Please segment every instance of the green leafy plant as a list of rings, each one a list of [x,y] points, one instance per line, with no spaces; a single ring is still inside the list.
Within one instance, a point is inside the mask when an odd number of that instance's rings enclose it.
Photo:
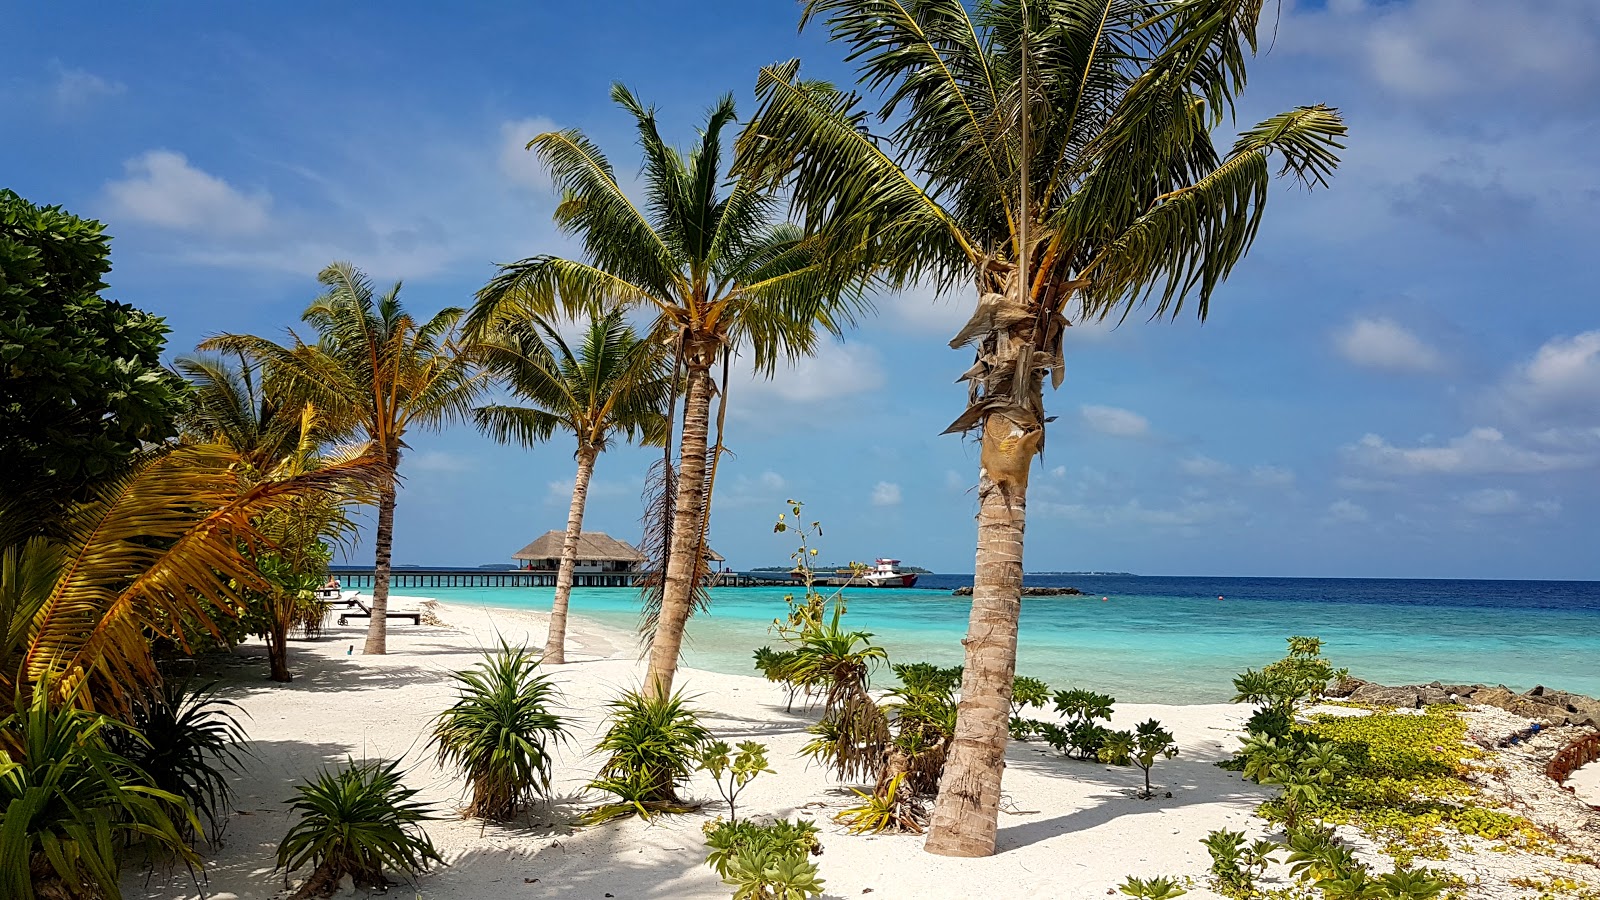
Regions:
[[[1054,723],[1040,723],[1038,730],[1051,746],[1061,752],[1078,759],[1088,760],[1097,759],[1111,731],[1096,720],[1110,720],[1115,701],[1113,697],[1082,689],[1058,690],[1054,695],[1055,710],[1065,716],[1065,721],[1061,726]]]
[[[736,822],[736,800],[739,793],[761,773],[776,774],[768,765],[766,755],[767,747],[759,742],[747,741],[738,743],[736,755],[726,742],[718,740],[706,744],[701,751],[700,768],[711,775],[720,793],[728,804],[730,821]]]
[[[1295,707],[1300,703],[1325,693],[1333,683],[1348,676],[1348,669],[1336,669],[1321,654],[1323,642],[1317,637],[1294,636],[1287,639],[1289,652],[1287,656],[1258,670],[1247,670],[1234,678],[1236,694],[1233,702],[1251,702],[1259,707],[1246,725],[1247,732],[1257,732],[1280,738],[1286,736],[1292,726]]]
[[[566,739],[566,723],[552,709],[557,691],[549,676],[539,671],[539,659],[525,647],[514,648],[502,640],[501,647],[471,669],[454,673],[458,698],[434,722],[432,738],[440,763],[464,771],[473,794],[466,814],[494,821],[510,821],[537,797],[548,794],[552,764],[549,744]]]
[[[1247,843],[1244,833],[1224,829],[1211,832],[1202,842],[1212,859],[1210,869],[1218,890],[1229,896],[1248,896],[1254,889],[1255,883],[1274,860],[1272,854],[1278,848],[1273,842],[1262,840]]]
[[[852,834],[876,834],[890,829],[918,833],[923,832],[920,811],[912,805],[902,788],[905,773],[891,776],[883,787],[870,793],[851,788],[861,801],[858,805],[841,810],[834,818]]]
[[[666,698],[631,690],[608,704],[610,725],[595,749],[609,755],[589,787],[614,795],[618,799],[587,811],[581,819],[590,825],[634,814],[647,818],[656,813],[688,812],[695,807],[679,799],[677,789],[699,765],[703,747],[713,739],[680,691]]]
[[[1172,759],[1178,755],[1179,749],[1171,732],[1163,728],[1157,720],[1152,719],[1138,725],[1134,732],[1121,731],[1113,732],[1106,738],[1104,746],[1099,750],[1102,761],[1117,765],[1134,765],[1142,770],[1144,777],[1144,787],[1140,799],[1150,799],[1153,795],[1150,779],[1150,771],[1156,761],[1162,758]]]
[[[106,746],[106,733],[128,728],[103,715],[74,707],[75,690],[61,704],[50,704],[50,684],[41,684],[28,699],[16,697],[14,711],[0,721],[0,877],[0,896],[30,900],[39,897],[98,897],[119,900],[120,853],[128,840],[142,840],[149,849],[169,851],[190,865],[200,862],[182,835],[200,831],[200,824],[181,796],[150,786],[150,779],[135,764]]]
[[[213,686],[194,685],[182,679],[167,679],[130,704],[128,728],[110,728],[103,731],[107,746],[141,772],[149,785],[182,799],[183,805],[173,810],[174,820],[183,826],[188,820],[188,809],[204,819],[214,841],[225,824],[232,793],[227,776],[239,771],[244,753],[242,747],[246,737],[235,716],[243,713],[233,702],[216,697]]]
[[[300,817],[279,845],[276,864],[287,874],[309,864],[313,870],[293,896],[297,898],[332,895],[346,874],[356,886],[381,889],[388,885],[385,868],[411,877],[442,861],[420,823],[438,818],[430,806],[413,800],[417,792],[402,785],[398,761],[349,761],[342,769],[321,772],[315,780],[297,787],[297,796],[286,802]]]
[[[1040,733],[1039,728],[1043,723],[1023,717],[1023,713],[1030,707],[1043,708],[1050,700],[1050,690],[1048,684],[1041,680],[1024,676],[1016,676],[1013,681],[1009,727],[1011,737],[1015,740],[1026,740]]]
[[[739,856],[752,851],[761,851],[776,857],[804,859],[822,853],[818,827],[808,819],[780,820],[764,824],[750,822],[723,821],[719,818],[705,824],[702,829],[709,849],[707,862],[724,880],[729,877]]]
[[[1289,853],[1286,860],[1292,876],[1300,881],[1314,883],[1326,879],[1335,878],[1358,865],[1352,850],[1336,840],[1332,829],[1322,826],[1304,826],[1288,829],[1287,838]]]
[[[1331,742],[1320,742],[1292,735],[1281,739],[1257,733],[1249,736],[1240,752],[1244,777],[1264,785],[1279,785],[1283,790],[1280,800],[1285,826],[1291,830],[1297,828],[1305,811],[1314,808],[1324,797],[1346,765],[1346,761]]]
[[[1188,892],[1174,879],[1164,876],[1156,876],[1149,879],[1142,879],[1129,875],[1119,888],[1120,892],[1138,900],[1171,900],[1184,895]]]
[[[735,888],[732,900],[805,900],[822,894],[824,882],[818,875],[818,868],[806,858],[779,856],[767,850],[751,849],[740,852],[732,861],[724,881]]]

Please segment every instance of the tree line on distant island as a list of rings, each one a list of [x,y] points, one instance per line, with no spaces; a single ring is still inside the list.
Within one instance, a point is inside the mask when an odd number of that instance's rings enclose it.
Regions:
[[[632,440],[663,449],[647,480],[644,550],[657,574],[642,603],[650,650],[645,696],[670,698],[688,617],[705,602],[706,547],[735,357],[745,357],[762,377],[842,334],[870,309],[871,294],[926,285],[977,301],[950,347],[972,349],[964,410],[944,431],[978,438],[976,580],[952,745],[929,825],[928,851],[965,857],[993,853],[1016,654],[1027,485],[1045,435],[1044,380],[1059,388],[1065,375],[1062,334],[1075,322],[1120,318],[1149,303],[1153,318],[1207,312],[1212,295],[1253,244],[1274,175],[1314,188],[1331,177],[1346,127],[1334,108],[1300,106],[1246,128],[1223,150],[1212,131],[1230,120],[1256,42],[1260,4],[1226,0],[1157,4],[927,2],[908,7],[865,0],[812,0],[803,21],[822,20],[881,102],[801,75],[798,60],[761,69],[754,115],[739,120],[731,94],[712,107],[687,153],[662,138],[655,109],[618,84],[611,96],[634,124],[643,161],[635,197],[598,146],[578,129],[547,132],[529,142],[561,195],[554,220],[578,250],[572,258],[541,251],[501,268],[467,304],[418,317],[348,262],[328,265],[298,334],[217,336],[164,369],[161,319],[102,297],[109,250],[101,225],[0,192],[0,540],[7,571],[6,646],[0,649],[0,713],[133,715],[138,697],[162,684],[158,658],[260,632],[275,649],[274,677],[287,678],[282,636],[321,621],[312,590],[336,547],[351,539],[355,505],[377,506],[375,578],[366,653],[383,653],[397,485],[411,433],[469,420],[495,440],[530,444],[572,434],[577,468],[546,662],[557,662],[589,475],[610,443]],[[514,402],[482,403],[493,384]],[[584,322],[574,346],[561,327]]]

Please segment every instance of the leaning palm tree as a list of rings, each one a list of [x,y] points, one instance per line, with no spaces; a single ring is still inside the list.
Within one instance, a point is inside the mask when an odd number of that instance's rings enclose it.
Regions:
[[[981,434],[976,572],[958,727],[926,845],[934,853],[983,856],[993,852],[1017,636],[1026,494],[1031,461],[1044,445],[1043,380],[1063,381],[1062,337],[1072,318],[1096,320],[1153,301],[1152,318],[1178,314],[1189,298],[1203,319],[1216,289],[1250,248],[1260,225],[1273,167],[1307,187],[1323,184],[1335,168],[1345,126],[1336,110],[1321,105],[1296,108],[1240,132],[1229,151],[1219,153],[1211,132],[1231,119],[1235,95],[1243,88],[1263,0],[991,0],[969,9],[961,0],[809,0],[801,26],[819,17],[857,65],[862,84],[882,97],[876,113],[889,132],[872,134],[861,95],[800,78],[797,61],[765,68],[756,89],[763,106],[741,142],[742,166],[787,166],[794,199],[804,218],[848,237],[839,252],[866,252],[892,286],[931,282],[942,291],[974,290],[977,308],[950,345],[974,347],[966,409],[946,431]]]
[[[550,321],[541,317],[507,322],[477,348],[487,371],[504,379],[511,392],[526,405],[489,405],[474,410],[474,420],[482,430],[501,443],[514,441],[530,446],[548,441],[558,429],[575,436],[577,465],[543,660],[545,664],[563,664],[567,615],[589,484],[598,458],[615,439],[662,442],[672,386],[659,342],[639,338],[624,320],[621,310],[614,310],[591,321],[575,354]]]
[[[655,332],[673,343],[684,396],[667,556],[651,644],[647,690],[662,698],[670,696],[686,623],[703,570],[710,490],[720,438],[707,463],[712,397],[719,394],[718,420],[725,409],[728,361],[736,351],[749,351],[756,371],[770,375],[779,360],[811,353],[822,331],[838,334],[863,306],[862,279],[820,250],[820,243],[780,219],[773,181],[762,172],[729,177],[723,172],[724,130],[736,120],[734,102],[726,96],[712,108],[697,145],[686,156],[668,145],[659,134],[654,109],[642,106],[626,88],[616,85],[611,97],[634,117],[644,156],[642,206],[629,198],[601,150],[576,129],[542,134],[530,142],[564,194],[554,216],[558,226],[581,239],[584,260],[542,254],[509,265],[481,291],[472,317],[475,328],[534,314],[549,314],[559,307],[589,312],[609,308],[642,308],[656,317]],[[722,389],[717,388],[711,371],[722,365]]]
[[[482,378],[455,330],[465,311],[446,307],[424,323],[413,318],[399,302],[400,283],[376,298],[370,280],[348,263],[336,262],[324,269],[317,278],[329,290],[306,310],[301,318],[317,332],[317,342],[308,344],[291,330],[289,346],[251,335],[224,335],[205,341],[199,349],[239,352],[265,364],[270,381],[282,386],[289,403],[312,403],[324,418],[328,436],[356,435],[366,440],[389,467],[389,476],[379,485],[372,612],[364,653],[386,653],[386,624],[398,472],[407,433],[411,428],[436,429],[466,416],[482,387]]]

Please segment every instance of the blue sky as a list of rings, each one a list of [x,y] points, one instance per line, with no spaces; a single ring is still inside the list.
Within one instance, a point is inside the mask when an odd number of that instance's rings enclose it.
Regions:
[[[1270,50],[1255,61],[1241,120],[1316,101],[1341,107],[1352,128],[1345,163],[1330,191],[1275,190],[1257,248],[1213,302],[1211,319],[1072,329],[1067,381],[1047,402],[1057,416],[1029,493],[1028,570],[1114,569],[1148,574],[1600,578],[1600,310],[1596,304],[1600,122],[1600,6],[1582,0],[1510,5],[1493,0],[1285,3]],[[796,5],[719,0],[693,3],[379,4],[168,4],[84,9],[58,4],[7,5],[0,20],[9,37],[0,65],[0,180],[30,198],[103,219],[115,237],[111,294],[168,318],[174,352],[222,330],[280,335],[316,293],[315,272],[332,259],[351,259],[381,284],[404,278],[403,298],[419,312],[466,302],[498,262],[572,246],[548,225],[554,196],[522,143],[548,127],[584,128],[625,172],[636,163],[627,120],[605,96],[616,79],[656,104],[682,143],[718,94],[732,90],[746,112],[758,66],[799,55],[811,75],[849,80],[839,52],[815,30],[798,36]],[[823,552],[830,560],[890,555],[943,572],[971,572],[977,448],[937,432],[961,410],[967,354],[946,349],[972,298],[879,297],[875,319],[771,384],[742,379],[731,391],[730,449],[716,504],[712,543],[739,567],[783,562],[790,548],[769,530],[786,497],[801,497],[828,528]],[[572,448],[504,449],[465,427],[414,438],[398,513],[396,557],[400,563],[470,565],[498,561],[565,518]],[[646,451],[622,449],[601,459],[589,512],[589,526],[634,539]]]

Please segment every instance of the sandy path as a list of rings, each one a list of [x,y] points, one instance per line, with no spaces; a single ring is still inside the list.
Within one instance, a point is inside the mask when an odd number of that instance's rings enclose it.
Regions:
[[[1153,779],[1172,799],[1137,800],[1138,770],[1070,761],[1027,744],[1011,745],[998,855],[975,861],[926,855],[917,835],[851,837],[828,820],[853,797],[847,789],[796,756],[814,714],[785,712],[782,690],[758,678],[684,670],[679,679],[718,736],[731,742],[753,738],[768,743],[774,774],[757,779],[740,798],[741,816],[808,816],[823,826],[824,855],[818,859],[829,897],[940,898],[978,896],[1065,898],[1103,896],[1128,874],[1203,876],[1208,861],[1199,839],[1216,827],[1256,830],[1248,814],[1266,791],[1212,765],[1235,746],[1234,730],[1248,710],[1233,706],[1119,705],[1115,725],[1125,728],[1154,715],[1177,734],[1183,755],[1157,765]],[[246,710],[254,757],[237,783],[237,811],[229,820],[224,846],[209,855],[206,897],[267,898],[283,892],[282,875],[272,873],[276,844],[290,823],[284,804],[293,783],[350,756],[404,756],[410,772],[406,782],[446,810],[460,804],[463,784],[426,755],[426,725],[450,700],[447,672],[471,665],[499,637],[543,645],[544,615],[453,603],[440,605],[447,627],[392,626],[388,656],[346,655],[346,647],[358,646],[362,627],[334,627],[322,641],[291,645],[295,682],[282,686],[267,681],[258,641],[241,648],[222,674],[227,693]],[[449,865],[419,879],[420,896],[445,900],[500,897],[622,898],[730,896],[704,862],[701,824],[724,809],[707,779],[696,780],[688,793],[711,801],[705,813],[576,829],[558,824],[584,805],[576,796],[598,763],[587,756],[606,700],[643,677],[632,636],[574,619],[567,665],[554,668],[575,726],[573,742],[558,757],[555,808],[525,827],[488,827],[450,815],[427,828]],[[187,873],[130,873],[123,882],[127,897],[176,898],[199,895]]]

